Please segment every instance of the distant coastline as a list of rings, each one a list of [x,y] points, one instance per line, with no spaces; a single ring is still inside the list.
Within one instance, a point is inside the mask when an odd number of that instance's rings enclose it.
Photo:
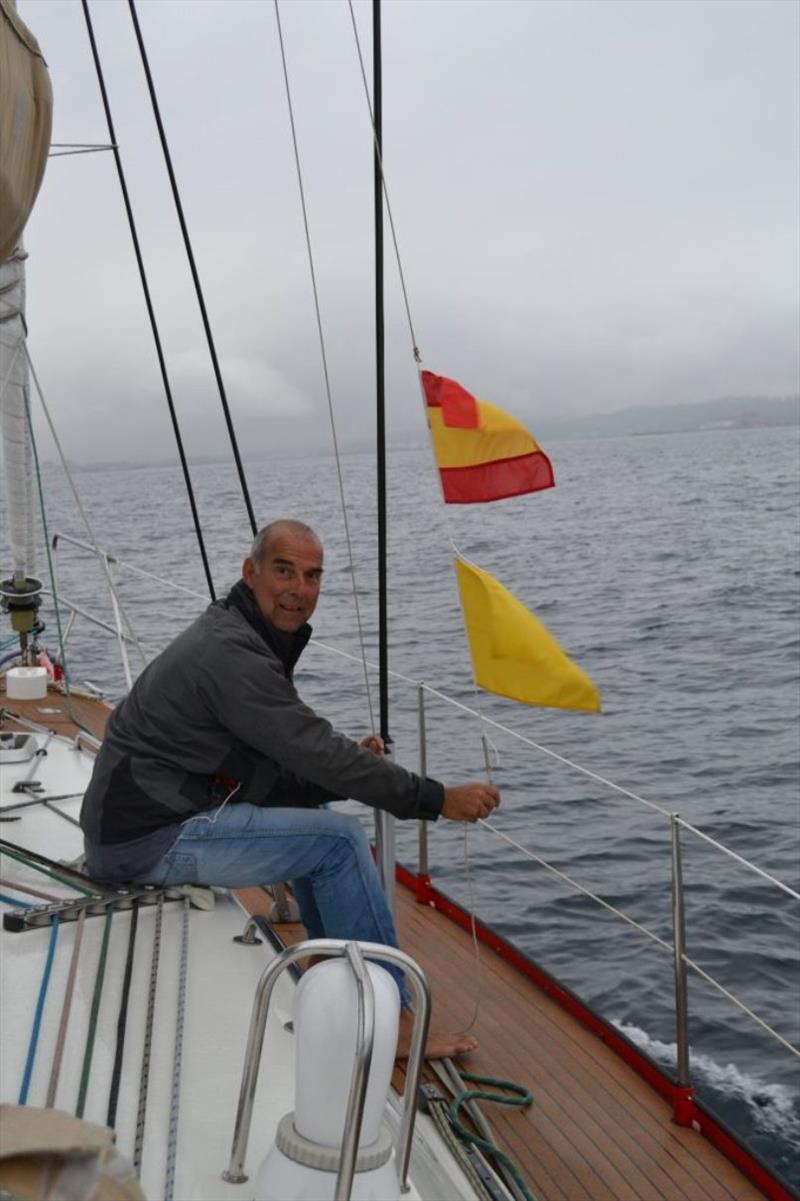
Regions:
[[[604,414],[583,415],[562,418],[546,414],[521,416],[541,444],[554,440],[676,434],[717,430],[800,426],[800,396],[779,398],[753,397],[724,398],[670,405],[635,406]],[[125,470],[149,466],[164,467],[174,463],[174,456],[150,460],[127,460],[77,461],[72,464],[79,471]],[[323,456],[332,453],[327,446],[317,448],[306,446],[288,446],[269,454],[245,456],[245,460],[255,462],[278,458],[291,459]],[[425,439],[416,433],[397,437],[389,444],[389,451],[420,449],[426,445]],[[374,442],[362,439],[343,441],[343,454],[361,453],[374,450]],[[229,462],[229,455],[197,455],[191,461],[197,465]]]

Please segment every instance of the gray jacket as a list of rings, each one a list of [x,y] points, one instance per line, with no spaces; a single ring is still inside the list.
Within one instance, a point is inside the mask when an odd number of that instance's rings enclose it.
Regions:
[[[347,796],[403,818],[437,818],[443,802],[443,787],[438,782],[416,776],[390,760],[379,758],[336,730],[299,698],[292,679],[293,668],[312,632],[307,625],[295,635],[279,631],[263,618],[251,592],[241,580],[223,601],[213,603],[144,670],[128,696],[111,714],[82,809],[81,824],[88,840],[97,846],[128,842],[220,803],[236,784],[240,786],[233,800],[263,805],[308,806]]]

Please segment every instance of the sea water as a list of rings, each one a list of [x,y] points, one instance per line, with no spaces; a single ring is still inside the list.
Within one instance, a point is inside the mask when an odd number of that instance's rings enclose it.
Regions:
[[[492,776],[504,796],[494,824],[523,850],[482,829],[440,823],[429,831],[433,881],[522,948],[665,1066],[675,1064],[672,958],[664,948],[547,870],[529,851],[667,942],[670,938],[670,822],[662,813],[603,784],[601,777],[689,822],[794,888],[799,889],[800,675],[800,481],[797,428],[564,441],[549,447],[558,485],[551,491],[484,506],[442,506],[428,449],[389,452],[389,665],[411,681],[391,680],[391,726],[400,762],[417,767],[417,688],[421,680],[560,756],[566,763],[491,727]],[[688,955],[794,1046],[800,1044],[800,903],[692,833],[683,831]],[[792,1153],[800,1137],[798,1060],[695,972],[688,973],[693,1076],[699,1094],[778,1170],[798,1181]],[[602,715],[528,709],[474,690],[452,567],[453,545],[512,589],[600,686]],[[79,471],[75,478],[99,543],[118,559],[203,595],[207,591],[188,505],[177,467],[137,467]],[[287,514],[313,524],[326,544],[325,581],[313,627],[321,642],[360,656],[335,464],[331,458],[287,457],[245,464],[258,522]],[[235,472],[227,463],[193,467],[198,506],[218,594],[236,580],[251,535]],[[297,671],[300,693],[344,731],[359,737],[377,724],[377,677],[370,671],[371,713],[361,665],[311,646]],[[377,662],[376,472],[370,455],[350,454],[342,462],[367,659]],[[479,721],[430,694],[426,699],[428,773],[450,783],[485,777],[485,754]],[[205,602],[116,566],[123,606],[147,656],[159,650]],[[78,617],[67,644],[70,673],[119,697],[126,685],[113,638]],[[89,556],[62,541],[56,556],[60,595],[114,624],[103,575]],[[50,531],[87,536],[59,467],[43,470]],[[415,867],[417,831],[411,823],[398,829],[399,857]],[[48,645],[57,647],[56,621],[46,609]],[[143,659],[130,647],[134,675]],[[463,988],[479,992],[478,972]]]

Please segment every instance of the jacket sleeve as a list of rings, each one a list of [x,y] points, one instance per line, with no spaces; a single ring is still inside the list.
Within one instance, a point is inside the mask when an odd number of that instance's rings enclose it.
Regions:
[[[295,688],[267,648],[244,635],[227,641],[222,654],[214,654],[199,667],[198,692],[211,716],[249,746],[275,760],[281,768],[312,783],[329,794],[351,798],[402,818],[437,819],[444,801],[444,788],[438,781],[420,777],[388,759],[381,759],[338,731],[300,699]]]

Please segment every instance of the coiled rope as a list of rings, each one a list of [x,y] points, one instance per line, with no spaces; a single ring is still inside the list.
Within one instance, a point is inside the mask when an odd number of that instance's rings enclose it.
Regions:
[[[78,919],[76,934],[65,989],[61,1015],[45,1105],[48,1109],[54,1106],[59,1079],[70,1013],[86,915],[85,910],[81,910]]]
[[[493,1143],[467,1129],[460,1121],[459,1114],[461,1107],[471,1101],[483,1100],[517,1108],[525,1108],[532,1103],[533,1097],[530,1090],[509,1080],[461,1072],[462,1079],[472,1083],[505,1090],[505,1093],[487,1091],[483,1089],[468,1089],[456,1095],[449,1106],[449,1118],[454,1128],[460,1137],[504,1165],[527,1201],[536,1201],[513,1160]],[[511,1092],[512,1096],[504,1095]]]
[[[110,1087],[106,1125],[113,1130],[115,1123],[121,1077],[131,982],[139,912],[139,901],[134,899],[131,916],[127,954],[124,972],[122,994],[118,1019],[115,1054]]]
[[[59,918],[55,915],[52,921],[46,959],[35,1010],[32,1029],[18,1103],[22,1105],[26,1104],[29,1090],[41,1026],[42,1017],[50,979],[59,929]]]
[[[145,1128],[154,1017],[160,952],[164,899],[161,893],[157,901],[147,1007],[143,1050],[140,1075],[136,1130],[133,1154],[133,1165],[137,1175],[141,1176],[141,1167]]]
[[[111,926],[115,908],[111,905],[106,912],[100,955],[91,1006],[90,1017],[76,1109],[76,1116],[82,1119],[84,1112],[96,1035],[96,1031],[104,980]]]
[[[183,902],[181,956],[180,962],[178,1000],[176,1019],[175,1043],[167,1152],[167,1161],[164,1196],[166,1201],[173,1201],[174,1192],[180,1101],[181,1069],[187,983],[190,901],[187,896]]]

